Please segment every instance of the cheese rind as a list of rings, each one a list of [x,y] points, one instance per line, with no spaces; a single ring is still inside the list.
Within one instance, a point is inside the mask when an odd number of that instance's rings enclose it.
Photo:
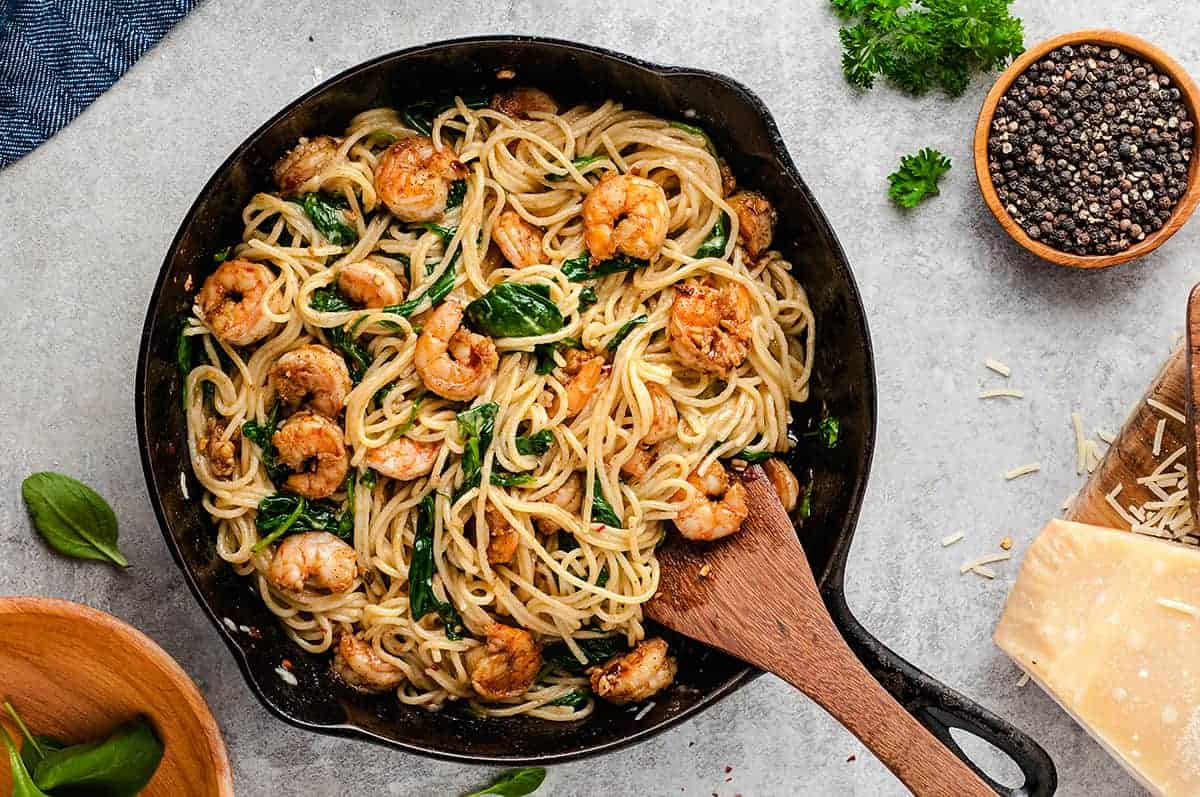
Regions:
[[[1154,794],[1174,796],[1200,794],[1200,549],[1127,532],[1057,520],[1051,522],[1031,544],[996,630],[995,642]]]

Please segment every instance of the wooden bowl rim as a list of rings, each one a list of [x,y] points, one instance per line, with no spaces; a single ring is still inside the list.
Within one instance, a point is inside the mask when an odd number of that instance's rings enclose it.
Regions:
[[[26,596],[0,596],[0,619],[7,615],[36,614],[58,617],[92,626],[98,626],[120,638],[164,670],[172,683],[185,697],[185,702],[193,706],[195,715],[203,730],[205,742],[211,753],[220,797],[234,797],[232,773],[225,743],[210,708],[192,679],[175,660],[153,640],[142,632],[113,616],[97,609],[63,599]]]
[[[1200,132],[1200,128],[1193,131],[1193,144],[1186,191],[1176,204],[1168,221],[1157,231],[1123,252],[1111,255],[1077,255],[1061,251],[1029,237],[1003,207],[993,184],[988,166],[987,146],[992,120],[999,102],[1018,76],[1024,73],[1029,65],[1062,46],[1089,44],[1115,47],[1132,53],[1154,64],[1158,71],[1167,74],[1180,91],[1193,123],[1200,126],[1200,90],[1186,70],[1163,50],[1139,37],[1112,29],[1085,29],[1049,38],[1023,53],[1002,73],[985,98],[978,118],[973,145],[974,164],[978,183],[988,208],[1008,234],[1024,248],[1041,258],[1058,265],[1089,269],[1105,268],[1127,262],[1155,250],[1183,226],[1200,200]]]

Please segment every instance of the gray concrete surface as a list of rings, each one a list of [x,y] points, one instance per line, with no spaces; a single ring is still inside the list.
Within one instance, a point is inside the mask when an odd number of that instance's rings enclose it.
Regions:
[[[209,0],[80,118],[32,155],[0,174],[0,504],[0,592],[62,596],[108,610],[156,638],[196,678],[226,733],[240,795],[455,795],[478,787],[492,772],[399,754],[368,745],[305,734],[277,722],[246,692],[232,659],[199,612],[164,548],[147,499],[137,455],[133,411],[133,372],[142,315],[162,254],[187,207],[212,171],[248,132],[323,77],[388,50],[453,36],[502,32],[545,34],[607,46],[649,59],[720,70],[752,86],[773,110],[802,172],[841,236],[863,290],[874,337],[881,394],[879,447],[848,575],[849,603],[865,623],[900,654],[1033,733],[1058,761],[1064,796],[1116,797],[1140,793],[1130,779],[1035,687],[1016,688],[1017,671],[990,642],[990,632],[1017,567],[1003,564],[996,582],[958,576],[958,563],[1012,535],[1018,554],[1076,485],[1069,411],[1080,408],[1089,426],[1115,428],[1160,361],[1181,321],[1200,231],[1198,221],[1144,262],[1093,275],[1056,269],[1021,255],[987,214],[971,173],[969,140],[988,79],[977,80],[961,100],[905,98],[885,88],[859,96],[841,79],[835,19],[821,0],[765,6],[752,0],[610,0],[601,8],[545,2],[254,4]],[[904,789],[847,733],[780,681],[765,677],[697,719],[624,753],[553,768],[544,791],[554,795],[894,795]],[[122,544],[135,566],[125,573],[57,557],[34,537],[19,499],[19,480],[47,467],[86,479],[110,500],[122,523]],[[1079,27],[1119,27],[1157,42],[1193,71],[1200,69],[1200,6],[1185,0],[1016,0],[1030,42]],[[938,146],[955,161],[942,195],[908,215],[893,209],[884,197],[885,177],[900,155],[925,145]],[[976,391],[1002,382],[980,366],[985,355],[1008,361],[1025,401],[980,402]],[[1037,459],[1043,472],[1006,484],[1001,471]],[[938,540],[961,529],[966,541],[945,551]]]

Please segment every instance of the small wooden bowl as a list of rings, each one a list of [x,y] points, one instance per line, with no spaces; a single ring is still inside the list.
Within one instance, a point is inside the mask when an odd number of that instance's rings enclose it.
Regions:
[[[1137,37],[1114,30],[1094,29],[1064,34],[1044,41],[1017,58],[1001,75],[985,99],[979,116],[974,139],[974,158],[976,175],[986,204],[1004,229],[1024,248],[1044,259],[1059,265],[1090,269],[1108,267],[1129,261],[1153,251],[1169,238],[1187,221],[1200,199],[1200,89],[1182,67],[1159,48]],[[1109,255],[1081,256],[1064,252],[1029,237],[1006,211],[997,194],[990,175],[987,148],[993,117],[999,103],[1017,77],[1033,63],[1062,46],[1094,44],[1106,47],[1115,47],[1138,56],[1154,65],[1157,71],[1169,76],[1174,87],[1179,89],[1192,121],[1199,126],[1191,133],[1194,141],[1186,191],[1177,203],[1167,223],[1157,231],[1120,253]]]
[[[198,689],[179,665],[147,636],[105,613],[63,600],[26,597],[0,597],[0,700],[10,700],[32,731],[75,743],[102,738],[120,724],[141,714],[149,717],[164,745],[164,755],[154,777],[142,794],[146,797],[234,797],[230,765],[218,727]],[[0,794],[7,794],[12,785],[9,766],[0,764]],[[4,714],[5,726],[13,736],[13,725]]]

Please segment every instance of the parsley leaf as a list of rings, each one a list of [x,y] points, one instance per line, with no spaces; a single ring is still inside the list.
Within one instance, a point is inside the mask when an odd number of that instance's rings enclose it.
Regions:
[[[990,72],[1002,66],[1024,50],[1022,21],[1008,14],[1012,0],[832,0],[833,8],[848,24],[840,29],[839,36],[843,47],[842,66],[846,80],[860,88],[869,90],[880,75],[910,93],[921,94],[937,86],[950,96],[959,96],[966,88],[973,72]]]
[[[951,161],[935,149],[924,148],[916,154],[902,157],[899,169],[888,176],[890,186],[889,195],[894,202],[905,208],[913,208],[925,198],[939,193],[938,181],[951,167]]]

